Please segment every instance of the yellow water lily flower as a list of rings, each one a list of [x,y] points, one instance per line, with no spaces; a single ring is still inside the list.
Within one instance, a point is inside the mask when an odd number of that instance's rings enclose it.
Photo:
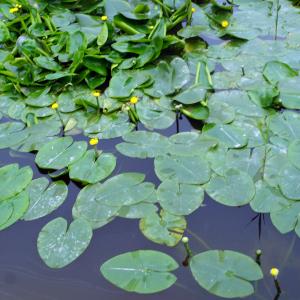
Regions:
[[[183,242],[181,243],[187,244],[189,242],[189,238],[185,236],[184,236],[181,241]]]
[[[223,28],[227,28],[229,26],[229,22],[227,20],[223,20],[221,23],[221,25]]]
[[[23,8],[22,7],[22,5],[20,4],[16,4],[15,7],[19,9]]]
[[[101,95],[101,91],[99,90],[94,90],[92,93],[93,96],[98,97]]]
[[[13,14],[17,12],[18,12],[19,8],[17,7],[12,7],[14,8],[10,8],[9,11],[12,15]]]
[[[277,278],[279,274],[279,270],[276,268],[272,268],[270,271],[270,275],[276,279]]]
[[[51,108],[55,110],[58,109],[59,105],[57,102],[54,102],[51,106]]]
[[[132,96],[130,99],[130,103],[132,104],[136,104],[138,101],[139,100],[137,96]]]
[[[102,16],[101,17],[102,22],[103,21],[107,21],[108,20],[108,16],[104,15]]]
[[[194,13],[196,12],[196,8],[194,7],[193,6],[191,10],[193,14]]]
[[[99,141],[98,138],[91,138],[89,142],[89,144],[93,146],[98,144]]]

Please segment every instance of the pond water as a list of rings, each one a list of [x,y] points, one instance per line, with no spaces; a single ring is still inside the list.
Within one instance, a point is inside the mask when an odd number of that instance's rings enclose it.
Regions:
[[[208,300],[217,298],[199,287],[188,268],[182,266],[174,272],[178,278],[175,285],[163,292],[152,295],[140,295],[125,292],[113,286],[100,275],[99,268],[105,261],[118,254],[139,249],[150,249],[163,251],[171,255],[176,261],[181,262],[185,257],[185,251],[181,243],[174,248],[169,248],[155,244],[144,237],[138,229],[138,220],[132,220],[117,218],[107,225],[95,231],[91,244],[85,252],[72,264],[62,269],[57,270],[48,268],[39,257],[36,246],[36,240],[41,228],[54,218],[61,216],[70,221],[72,220],[71,212],[73,204],[80,189],[74,182],[70,181],[68,198],[60,208],[46,217],[30,222],[20,221],[0,234],[1,253],[0,258],[0,299],[11,300],[62,300],[69,299],[78,300],[87,299],[92,300],[103,299],[107,300],[128,299],[132,300],[147,299],[170,299],[181,300],[185,298],[192,300],[204,299]],[[283,235],[278,232],[271,223],[267,214],[261,224],[261,235],[259,239],[259,222],[258,218],[250,222],[256,216],[249,206],[231,208],[217,203],[206,196],[204,203],[204,207],[187,217],[188,225],[187,235],[190,239],[191,249],[196,253],[210,249],[231,249],[254,257],[257,249],[262,249],[262,269],[266,275],[273,266],[280,268],[280,282],[283,292],[279,299],[297,300],[299,295],[300,269],[300,242],[294,233]],[[146,173],[146,179],[158,185],[159,181],[154,172],[152,159],[145,160],[128,158],[118,153],[114,147],[121,139],[103,140],[99,146],[103,151],[114,153],[118,159],[118,164],[114,174],[131,171]],[[35,164],[33,154],[21,153],[5,150],[0,151],[0,161],[1,165],[17,162],[22,166],[31,165],[34,172],[34,178],[46,175],[39,170]],[[275,299],[276,293],[273,280],[270,276],[266,276],[257,283],[257,293],[244,299]],[[193,129],[190,122],[184,118],[178,122],[180,130],[185,131]],[[171,128],[160,132],[168,136],[177,132],[175,123]],[[86,139],[82,136],[75,136],[75,139]]]

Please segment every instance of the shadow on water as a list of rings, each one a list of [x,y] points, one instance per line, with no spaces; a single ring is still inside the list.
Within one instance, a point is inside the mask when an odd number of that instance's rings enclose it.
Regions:
[[[48,216],[31,222],[21,221],[0,233],[1,254],[0,259],[0,300],[64,300],[68,299],[79,300],[85,299],[94,300],[102,299],[109,300],[169,299],[180,300],[187,298],[191,300],[212,300],[217,298],[199,287],[192,277],[190,270],[182,265],[176,272],[178,282],[169,289],[161,293],[153,295],[140,295],[127,293],[114,287],[101,276],[99,270],[100,265],[114,255],[138,249],[154,249],[166,252],[175,258],[180,265],[185,257],[185,250],[181,244],[174,248],[168,248],[149,241],[139,232],[138,220],[130,220],[118,218],[102,228],[96,230],[89,248],[73,263],[63,269],[55,270],[48,268],[39,258],[36,247],[36,241],[39,231],[46,223],[55,218],[61,216],[71,221],[71,212],[73,204],[80,189],[79,185],[69,180],[69,193],[68,198],[60,208]],[[187,218],[189,228],[186,233],[190,238],[190,243],[193,253],[197,253],[211,249],[230,249],[242,252],[255,258],[256,249],[262,249],[261,264],[266,278],[256,284],[256,294],[244,299],[258,299],[265,300],[274,299],[276,292],[273,280],[269,275],[270,268],[277,265],[280,269],[280,283],[283,291],[280,299],[298,300],[300,275],[298,271],[300,267],[300,243],[294,234],[281,235],[272,225],[268,217],[262,222],[263,228],[260,239],[255,223],[260,217],[256,217],[248,206],[237,208],[226,207],[215,202],[207,196],[202,207]],[[159,181],[154,172],[152,159],[133,159],[122,156],[115,150],[115,146],[121,139],[102,140],[100,148],[106,152],[113,152],[118,158],[118,164],[114,174],[131,171],[142,172],[146,174],[146,179],[158,185]],[[34,172],[34,178],[48,175],[40,172],[34,163],[34,155],[6,150],[0,150],[0,165],[16,162],[23,166],[31,165]],[[181,131],[191,130],[192,126],[188,120],[183,117],[178,124]],[[171,135],[176,133],[176,123],[171,128],[160,132],[165,135]],[[82,136],[75,139],[87,139]]]

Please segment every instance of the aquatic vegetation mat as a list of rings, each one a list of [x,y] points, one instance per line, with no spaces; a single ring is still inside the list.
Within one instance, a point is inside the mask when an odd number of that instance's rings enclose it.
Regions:
[[[300,211],[300,66],[299,1],[277,0],[192,1],[188,0],[140,0],[68,1],[2,0],[0,5],[0,149],[34,153],[36,166],[46,174],[36,179],[30,166],[20,167],[17,163],[0,167],[0,230],[6,229],[19,220],[32,221],[50,214],[66,201],[68,193],[67,179],[77,182],[81,189],[73,205],[71,223],[61,217],[55,218],[42,228],[37,238],[37,249],[42,260],[51,268],[62,268],[70,264],[86,250],[95,234],[101,235],[101,227],[106,226],[116,218],[139,219],[139,228],[145,238],[162,245],[174,247],[183,239],[188,254],[185,263],[200,286],[214,295],[226,298],[245,297],[255,292],[254,282],[264,277],[258,261],[236,251],[219,249],[193,254],[183,236],[188,227],[187,216],[203,208],[205,194],[222,205],[239,207],[248,204],[256,214],[269,214],[273,225],[283,234],[293,231],[300,237],[299,215]],[[134,249],[107,260],[100,268],[101,274],[114,285],[127,291],[145,294],[160,292],[176,283],[175,270],[180,266],[172,257],[160,251]],[[107,139],[115,139],[117,152],[133,159],[152,159],[155,173],[160,181],[158,186],[145,180],[145,174],[133,172],[119,173],[117,155],[101,150],[101,142]],[[181,131],[180,120],[184,116],[196,126],[192,131]],[[166,137],[163,130],[176,124],[177,133]]]

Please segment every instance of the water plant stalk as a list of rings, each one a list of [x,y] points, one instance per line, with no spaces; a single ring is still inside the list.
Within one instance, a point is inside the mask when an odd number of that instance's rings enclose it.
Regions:
[[[275,34],[274,39],[277,40],[278,30],[279,13],[281,7],[279,1],[280,0],[276,0],[276,12],[275,27]]]

